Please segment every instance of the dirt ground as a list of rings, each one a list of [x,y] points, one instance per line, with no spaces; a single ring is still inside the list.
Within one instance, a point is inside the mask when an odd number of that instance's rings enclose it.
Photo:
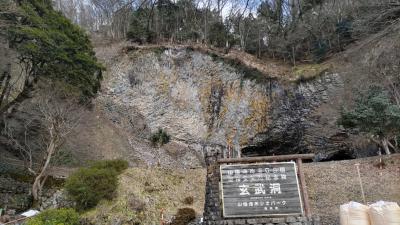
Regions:
[[[389,156],[382,157],[382,168],[380,165],[380,157],[376,157],[352,160],[314,163],[305,164],[305,172],[312,213],[321,217],[322,225],[335,225],[339,224],[339,206],[350,201],[355,201],[363,203],[363,199],[359,180],[355,164],[359,163],[361,178],[367,205],[380,200],[391,201],[396,202],[400,204],[400,154]]]

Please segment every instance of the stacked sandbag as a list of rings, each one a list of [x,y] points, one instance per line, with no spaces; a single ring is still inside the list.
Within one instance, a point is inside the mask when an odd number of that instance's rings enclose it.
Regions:
[[[369,217],[368,212],[369,207],[365,205],[355,202],[350,202],[348,203],[340,206],[340,224],[343,225],[370,225]]]
[[[370,205],[369,214],[371,222],[371,225],[400,225],[400,208],[398,204],[394,202],[388,202],[380,201]]]

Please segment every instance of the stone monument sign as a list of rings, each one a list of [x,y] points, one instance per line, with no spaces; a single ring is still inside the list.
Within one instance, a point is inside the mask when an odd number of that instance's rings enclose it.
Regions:
[[[296,164],[293,162],[277,162],[274,163],[240,164],[220,165],[221,185],[221,191],[223,215],[225,218],[234,217],[255,217],[276,216],[303,215],[303,205],[301,201],[301,196],[296,169]]]

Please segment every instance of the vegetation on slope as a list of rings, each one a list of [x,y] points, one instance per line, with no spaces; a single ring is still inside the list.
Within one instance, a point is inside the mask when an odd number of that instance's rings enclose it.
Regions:
[[[88,37],[82,29],[75,25],[59,12],[55,11],[50,0],[25,0],[17,1],[7,0],[2,3],[0,14],[0,25],[4,25],[1,34],[1,38],[6,39],[8,45],[6,51],[15,52],[17,62],[8,59],[6,69],[0,73],[0,114],[6,114],[0,122],[3,128],[1,134],[6,141],[2,143],[15,152],[18,157],[25,160],[27,169],[31,175],[35,177],[32,187],[32,194],[35,201],[39,200],[41,192],[47,177],[46,172],[52,160],[65,140],[66,136],[72,132],[77,125],[84,111],[84,107],[80,103],[87,103],[96,94],[100,87],[102,65],[98,63],[92,46]],[[23,71],[19,74],[14,74],[11,70],[11,64],[17,64]],[[38,161],[41,166],[37,169],[31,166]]]
[[[16,3],[18,7],[16,12],[8,16],[8,20],[13,20],[15,23],[9,26],[7,36],[10,47],[16,50],[18,54],[19,64],[24,67],[26,74],[23,90],[16,99],[18,101],[23,101],[32,90],[35,83],[39,80],[44,78],[53,81],[62,82],[68,86],[67,92],[75,92],[83,98],[89,98],[94,96],[100,87],[101,75],[102,66],[98,63],[92,46],[88,37],[82,29],[72,23],[59,12],[55,11],[50,0],[23,0]]]
[[[312,80],[322,75],[330,69],[330,65],[328,64],[302,64],[304,65],[300,65],[293,67],[292,78],[290,79],[296,82],[301,82],[305,81]]]
[[[356,100],[354,108],[351,110],[342,109],[341,116],[339,123],[344,126],[350,128],[357,128],[362,132],[369,134],[371,140],[375,141],[378,145],[382,146],[387,155],[391,154],[390,149],[399,152],[397,143],[400,132],[400,106],[390,97],[388,92],[378,87],[374,86],[364,93],[360,93]]]
[[[123,160],[107,160],[103,161],[94,162],[89,168],[81,168],[70,176],[66,181],[65,188],[70,196],[76,203],[76,208],[79,210],[86,210],[96,206],[100,200],[105,199],[111,200],[114,196],[118,185],[118,175],[124,171],[128,167],[128,163]]]
[[[151,143],[152,141],[153,146],[161,146],[168,143],[170,140],[170,135],[164,130],[160,128],[159,128],[157,132],[153,133],[150,138]]]
[[[66,225],[79,225],[80,223],[79,215],[75,210],[71,209],[66,209],[63,208],[59,209],[52,209],[41,212],[40,214],[32,218],[27,221],[27,225],[61,225],[59,224]]]
[[[204,169],[187,170],[175,169],[176,170],[157,168],[151,168],[147,169],[139,168],[129,168],[120,176],[119,185],[116,196],[113,200],[106,200],[102,201],[93,209],[85,213],[82,217],[95,224],[102,225],[109,224],[113,221],[119,220],[123,224],[159,224],[161,219],[161,214],[163,214],[165,219],[169,220],[182,208],[191,208],[195,210],[196,216],[200,216],[203,210],[205,193],[204,193],[206,173]],[[192,197],[194,201],[184,201],[188,197]]]

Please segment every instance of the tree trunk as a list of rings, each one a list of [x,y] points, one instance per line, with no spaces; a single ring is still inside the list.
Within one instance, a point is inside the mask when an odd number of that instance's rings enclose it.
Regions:
[[[47,153],[46,158],[46,160],[40,172],[36,177],[34,182],[32,186],[32,194],[34,201],[38,201],[40,197],[44,183],[42,180],[42,179],[46,179],[47,177],[46,173],[48,168],[49,167],[52,156],[55,150],[55,143],[53,139],[53,137],[51,137],[51,140],[46,152]]]
[[[387,138],[384,138],[380,141],[382,141],[382,145],[384,149],[386,154],[389,155],[391,154],[390,151],[388,144],[388,142]]]
[[[8,111],[12,108],[16,105],[22,102],[26,99],[30,98],[31,93],[33,90],[34,83],[36,82],[36,79],[32,79],[29,77],[27,77],[24,83],[24,86],[22,90],[17,96],[17,97],[10,102],[8,102],[5,106],[1,108],[0,113],[0,115]],[[8,113],[10,113],[9,111]]]
[[[6,77],[5,78],[3,89],[0,97],[0,108],[3,104],[4,100],[6,100],[5,97],[7,93],[9,90],[10,83],[11,77],[10,70],[9,70],[4,73]]]
[[[393,145],[389,140],[387,142],[388,146],[392,148],[395,152],[399,152],[397,145],[398,144]]]

